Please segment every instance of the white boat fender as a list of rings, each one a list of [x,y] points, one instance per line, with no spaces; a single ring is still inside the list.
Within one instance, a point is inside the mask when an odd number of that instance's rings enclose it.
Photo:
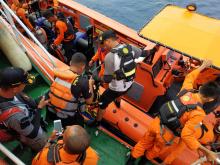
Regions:
[[[26,71],[28,71],[32,69],[32,67],[31,63],[29,59],[22,48],[19,45],[14,38],[10,33],[6,26],[2,24],[0,26],[0,48],[7,58],[11,64],[15,67],[19,67],[25,70]]]

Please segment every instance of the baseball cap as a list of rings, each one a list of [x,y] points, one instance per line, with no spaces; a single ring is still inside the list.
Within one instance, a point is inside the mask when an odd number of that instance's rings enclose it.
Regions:
[[[27,84],[33,84],[35,80],[35,77],[33,75],[29,74],[22,69],[23,68],[13,67],[7,67],[0,71],[0,87],[7,87],[16,86],[22,83]]]
[[[112,30],[108,30],[106,31],[105,31],[100,35],[98,39],[99,43],[103,44],[104,41],[110,38],[116,38],[116,33]]]

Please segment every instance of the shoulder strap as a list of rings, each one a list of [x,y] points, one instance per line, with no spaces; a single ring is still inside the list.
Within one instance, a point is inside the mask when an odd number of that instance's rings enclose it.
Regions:
[[[80,163],[80,165],[83,165],[84,162],[86,157],[86,151],[85,151],[77,157],[76,162]]]
[[[182,90],[181,90],[177,96],[180,97],[186,94],[187,92],[196,93],[199,91],[195,89],[184,89]]]
[[[118,51],[118,49],[114,48],[109,51],[112,53],[117,53]]]
[[[205,124],[201,123],[200,125],[201,129],[201,136],[198,138],[200,139],[204,136],[205,132],[208,132],[208,129]]]
[[[50,164],[51,163],[55,164],[61,161],[59,152],[60,146],[59,144],[55,143],[56,144],[51,144],[49,147],[47,155],[47,160]]]
[[[60,150],[61,145],[60,145],[56,143],[55,144],[51,144],[49,147],[47,155],[47,160],[49,163],[53,163],[54,164],[58,163],[62,161],[60,157],[59,148]],[[85,151],[77,157],[75,161],[79,163],[81,165],[83,165],[84,162],[86,157],[86,151]]]
[[[17,95],[16,96],[18,99],[19,100],[22,102],[25,102],[23,103],[34,109],[38,108],[37,107],[37,105],[34,99],[33,99],[26,94],[22,92]]]
[[[120,44],[118,45],[114,48],[113,48],[109,51],[112,53],[119,53],[119,50],[124,47],[126,45],[123,45],[123,47],[120,46]]]

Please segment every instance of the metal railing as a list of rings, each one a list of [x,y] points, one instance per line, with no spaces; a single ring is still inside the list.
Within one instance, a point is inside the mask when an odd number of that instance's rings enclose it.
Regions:
[[[3,153],[9,158],[17,165],[26,165],[12,153],[3,145],[0,143],[0,151]]]
[[[5,0],[0,0],[0,3],[3,9],[4,10],[0,10],[0,11],[10,24],[11,26],[15,37],[22,49],[23,48],[27,53],[27,47],[23,44],[22,40],[26,42],[26,43],[33,52],[39,57],[42,62],[46,64],[48,68],[52,71],[56,65],[53,60],[51,55],[38,40],[30,30],[24,24],[20,19],[8,6],[4,1]],[[41,56],[40,52],[38,52],[33,46],[32,48],[31,42],[27,38],[22,35],[15,25],[14,20],[21,26],[30,38],[30,39],[34,41],[39,48],[46,54],[50,62],[50,63]],[[53,79],[50,75],[40,63],[39,61],[33,59],[37,64],[45,73],[49,79],[53,80]],[[50,64],[52,64],[52,68],[51,66]],[[28,57],[32,58],[31,56]]]

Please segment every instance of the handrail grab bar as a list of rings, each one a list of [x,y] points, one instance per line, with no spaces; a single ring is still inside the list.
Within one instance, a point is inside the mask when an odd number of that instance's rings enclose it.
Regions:
[[[26,165],[12,153],[1,143],[0,144],[0,151],[3,153],[15,163],[15,164],[20,165]]]

